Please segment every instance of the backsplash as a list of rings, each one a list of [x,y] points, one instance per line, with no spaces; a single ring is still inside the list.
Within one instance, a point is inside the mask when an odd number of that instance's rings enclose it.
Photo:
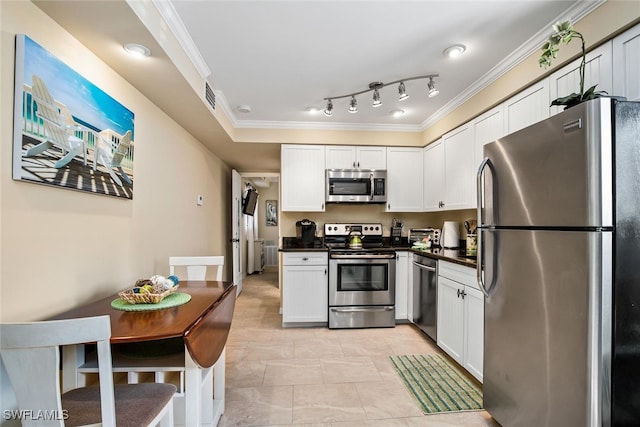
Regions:
[[[325,212],[281,212],[281,225],[280,232],[283,237],[296,235],[295,222],[302,219],[310,219],[318,224],[318,236],[323,234],[323,224],[328,223],[353,222],[382,222],[384,235],[389,237],[392,220],[396,218],[404,224],[403,236],[407,236],[409,228],[422,228],[427,227],[442,228],[444,221],[456,221],[460,223],[459,233],[462,239],[466,234],[463,225],[464,220],[471,218],[476,219],[476,210],[472,209],[436,212],[392,213],[384,211],[384,205],[358,204],[353,205],[345,204],[329,204]]]

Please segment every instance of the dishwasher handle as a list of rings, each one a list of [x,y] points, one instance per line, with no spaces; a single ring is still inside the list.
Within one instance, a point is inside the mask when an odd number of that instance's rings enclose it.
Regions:
[[[414,261],[413,264],[415,266],[421,269],[432,272],[436,272],[436,268],[434,267],[433,267],[418,263]]]

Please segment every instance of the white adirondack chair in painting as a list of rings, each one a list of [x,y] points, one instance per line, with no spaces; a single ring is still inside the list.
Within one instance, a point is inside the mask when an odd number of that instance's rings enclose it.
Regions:
[[[93,167],[96,171],[98,163],[104,165],[114,182],[122,187],[122,182],[113,169],[117,169],[122,177],[128,184],[132,183],[131,179],[124,171],[121,165],[123,160],[127,153],[131,144],[131,132],[129,129],[120,139],[114,149],[109,135],[107,131],[103,131],[98,134],[94,154],[94,163]]]
[[[73,130],[80,129],[68,124],[66,119],[61,112],[47,88],[43,80],[36,75],[32,76],[32,94],[37,106],[37,116],[43,120],[43,126],[45,131],[46,139],[40,143],[28,149],[24,152],[24,157],[31,157],[41,153],[53,147],[57,147],[63,151],[63,157],[54,164],[54,168],[61,168],[68,164],[75,157],[82,154],[84,163],[86,166],[86,145],[84,141],[73,134]]]

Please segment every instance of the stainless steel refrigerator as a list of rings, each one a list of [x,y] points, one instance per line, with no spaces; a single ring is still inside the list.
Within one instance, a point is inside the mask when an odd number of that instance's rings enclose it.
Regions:
[[[478,276],[485,294],[484,407],[503,427],[640,426],[640,103],[601,98],[568,109],[555,116],[486,145],[478,176]]]

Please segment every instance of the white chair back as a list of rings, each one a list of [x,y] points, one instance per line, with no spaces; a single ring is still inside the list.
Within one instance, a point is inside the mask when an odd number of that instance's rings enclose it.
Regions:
[[[60,363],[59,346],[97,342],[102,420],[104,426],[115,426],[115,408],[110,346],[109,341],[111,333],[109,315],[74,319],[37,322],[0,324],[0,355],[4,364],[21,410],[31,410],[35,409],[46,411],[50,414],[56,414],[58,419],[45,424],[39,419],[22,419],[22,426],[63,426],[59,369]]]
[[[217,268],[215,280],[220,281],[222,280],[222,276],[224,263],[224,256],[194,256],[192,257],[170,257],[169,260],[170,274],[175,276],[176,272],[175,267],[186,267],[187,276],[186,280],[206,280],[207,267],[212,266],[216,266]]]

